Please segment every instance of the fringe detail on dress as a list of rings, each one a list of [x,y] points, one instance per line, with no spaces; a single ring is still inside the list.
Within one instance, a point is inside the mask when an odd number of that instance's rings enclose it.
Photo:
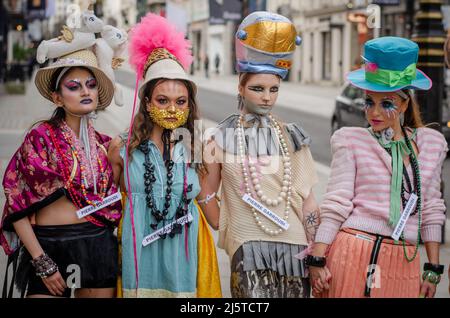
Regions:
[[[256,241],[251,241],[243,244],[239,250],[234,255],[244,260],[244,271],[261,270],[271,270],[276,272],[283,276],[292,276],[307,277],[306,268],[304,261],[301,261],[294,256],[298,254],[308,247],[304,246],[278,242]],[[242,258],[238,256],[241,252],[243,254]]]

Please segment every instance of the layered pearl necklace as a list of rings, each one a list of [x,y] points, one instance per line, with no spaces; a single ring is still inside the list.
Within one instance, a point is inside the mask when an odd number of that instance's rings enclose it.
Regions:
[[[272,124],[270,128],[274,128],[277,139],[279,142],[283,160],[284,172],[281,191],[276,198],[268,198],[264,193],[261,186],[256,166],[250,159],[248,160],[249,172],[247,172],[245,161],[245,147],[243,138],[245,134],[243,124],[243,116],[241,113],[237,125],[237,137],[245,190],[247,195],[251,196],[252,194],[249,183],[250,178],[251,178],[254,190],[261,201],[268,207],[276,207],[284,201],[286,204],[283,219],[287,221],[288,220],[291,206],[291,178],[292,174],[291,169],[291,164],[288,147],[281,130],[280,126],[270,114],[268,116]],[[275,230],[272,230],[267,226],[263,224],[257,211],[252,207],[252,211],[256,224],[267,234],[274,236],[282,233],[283,229],[279,228]]]

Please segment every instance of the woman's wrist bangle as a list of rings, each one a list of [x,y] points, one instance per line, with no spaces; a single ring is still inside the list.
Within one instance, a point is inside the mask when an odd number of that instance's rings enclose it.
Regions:
[[[321,257],[310,255],[308,255],[305,259],[305,264],[309,266],[318,267],[325,267],[326,265],[326,259],[325,257]]]
[[[211,194],[208,194],[205,199],[200,200],[196,201],[200,204],[204,204],[202,203],[206,204],[214,198],[215,198],[216,194],[215,192]]]
[[[424,272],[422,276],[423,281],[427,281],[435,285],[438,285],[441,279],[441,275],[436,273],[436,272],[429,270],[428,270]]]
[[[45,278],[52,275],[58,271],[58,267],[54,261],[45,253],[42,254],[42,255],[32,260],[31,259],[31,263],[35,269],[36,273],[37,276],[41,278]]]
[[[428,263],[425,263],[424,266],[423,270],[426,271],[432,271],[439,275],[443,274],[444,270],[444,265]]]

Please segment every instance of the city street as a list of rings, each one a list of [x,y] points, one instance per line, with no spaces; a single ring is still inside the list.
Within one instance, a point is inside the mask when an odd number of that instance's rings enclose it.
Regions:
[[[316,197],[320,201],[325,191],[329,173],[329,167],[331,159],[330,148],[330,120],[334,103],[334,98],[340,91],[339,87],[303,86],[297,83],[283,83],[280,92],[279,101],[275,109],[275,113],[286,121],[299,123],[312,137],[313,142],[311,147],[313,155],[317,163],[317,169],[319,176],[319,183],[314,190]],[[0,85],[0,153],[1,179],[6,165],[23,138],[27,129],[37,120],[48,118],[53,110],[53,106],[39,95],[32,81],[27,86],[26,95],[6,95]],[[202,116],[205,120],[204,128],[212,126],[237,110],[237,80],[235,76],[205,78],[194,75],[194,80],[199,86],[199,103]],[[133,72],[126,68],[117,72],[117,80],[123,86],[126,105],[121,108],[113,105],[100,114],[96,122],[96,128],[101,132],[113,136],[117,135],[128,127],[131,115],[135,78]],[[223,250],[217,249],[218,253],[222,287],[224,297],[230,297],[229,286],[229,262],[228,257]],[[450,264],[450,236],[449,223],[447,222],[446,243],[441,249],[441,263],[446,265]],[[448,290],[448,279],[446,271],[438,288],[437,297],[449,297]],[[450,180],[450,158],[446,159],[444,170],[444,180]],[[0,255],[0,273],[3,273],[6,259],[1,250]],[[446,201],[450,203],[450,185],[448,183],[445,194]],[[425,249],[421,246],[422,264],[425,260]],[[0,203],[3,208],[4,201],[3,190],[1,192]],[[3,286],[3,274],[0,278],[0,286]],[[218,235],[214,233],[216,240]]]

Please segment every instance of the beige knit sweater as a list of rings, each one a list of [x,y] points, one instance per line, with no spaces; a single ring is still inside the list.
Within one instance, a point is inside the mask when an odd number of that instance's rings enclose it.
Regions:
[[[302,210],[303,202],[309,195],[312,188],[318,181],[313,160],[308,146],[303,146],[301,150],[291,154],[292,181],[291,210],[288,220],[289,229],[276,236],[271,236],[262,231],[256,223],[250,206],[241,199],[244,193],[244,185],[241,166],[239,157],[226,153],[226,162],[222,164],[222,172],[221,201],[219,227],[219,247],[225,249],[231,260],[237,249],[244,243],[250,241],[264,241],[281,242],[302,245],[307,245],[306,235],[302,222]],[[284,171],[282,157],[272,156],[264,159],[259,165],[262,178],[260,182],[263,192],[270,198],[276,198],[281,190]],[[258,212],[262,223],[272,230],[278,229],[277,225]],[[284,218],[285,201],[275,207],[269,208],[279,216]],[[253,192],[251,197],[258,199],[257,195]],[[250,180],[250,188],[254,191]]]

